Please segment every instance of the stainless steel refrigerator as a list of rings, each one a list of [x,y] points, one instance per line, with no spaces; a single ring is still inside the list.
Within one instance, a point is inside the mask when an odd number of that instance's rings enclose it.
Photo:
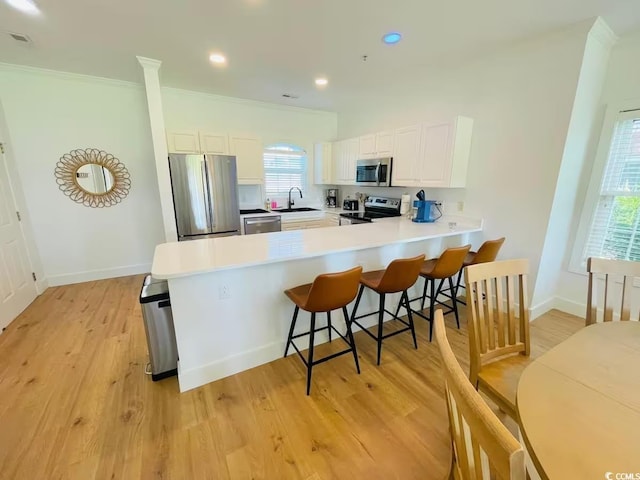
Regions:
[[[240,222],[237,187],[236,160],[235,156],[183,154],[170,154],[169,161],[175,213],[179,241],[222,236],[236,235],[240,233]]]

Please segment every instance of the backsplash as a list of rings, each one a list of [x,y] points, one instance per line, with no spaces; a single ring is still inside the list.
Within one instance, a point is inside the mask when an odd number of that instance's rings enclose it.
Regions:
[[[400,199],[403,194],[409,194],[412,200],[416,200],[416,193],[422,189],[415,187],[367,187],[357,186],[337,185],[340,193],[340,205],[345,198],[357,198],[362,202],[365,196],[369,196],[374,195]],[[466,210],[464,203],[466,196],[466,189],[460,188],[425,188],[426,199],[439,201],[443,203],[443,213],[452,215],[461,214]]]

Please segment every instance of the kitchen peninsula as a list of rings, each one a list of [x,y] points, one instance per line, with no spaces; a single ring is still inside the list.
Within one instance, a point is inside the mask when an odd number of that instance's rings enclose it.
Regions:
[[[472,234],[482,231],[482,221],[459,217],[441,220],[431,224],[417,224],[403,217],[396,217],[365,224],[169,243],[157,245],[151,270],[154,278],[168,280],[179,356],[178,374],[181,392],[280,358],[283,354],[293,306],[283,293],[286,288],[311,282],[318,274],[345,270],[361,264],[365,271],[383,268],[395,258],[415,256],[421,253],[433,258],[446,248],[473,242]],[[359,311],[374,310],[372,299],[364,295]],[[298,324],[301,330],[308,326],[306,315],[303,311]],[[329,340],[323,335],[317,335],[316,344]],[[416,328],[426,328],[424,322],[416,322]],[[413,293],[417,295],[422,285],[420,281]],[[455,221],[455,228],[449,229],[449,221]],[[399,300],[391,297],[391,306]]]

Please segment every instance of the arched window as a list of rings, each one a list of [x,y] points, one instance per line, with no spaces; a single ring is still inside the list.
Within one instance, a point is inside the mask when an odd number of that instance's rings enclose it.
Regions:
[[[265,191],[266,195],[284,194],[289,192],[290,188],[294,187],[298,187],[305,191],[307,184],[307,158],[305,150],[295,145],[281,144],[275,144],[265,147],[264,153]]]

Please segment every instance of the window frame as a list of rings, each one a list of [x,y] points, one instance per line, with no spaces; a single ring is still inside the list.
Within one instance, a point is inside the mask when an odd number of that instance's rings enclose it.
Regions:
[[[290,187],[298,187],[304,191],[310,186],[310,170],[312,166],[310,164],[310,158],[308,150],[303,146],[294,142],[288,141],[280,141],[278,142],[272,142],[264,146],[262,155],[264,174],[264,178],[265,178],[263,187],[265,196],[275,196],[273,197],[286,196],[289,191],[272,193],[267,190],[267,173],[269,170],[264,164],[265,162],[264,157],[270,148],[279,147],[288,147],[299,150],[304,156],[304,172],[302,176],[303,180],[303,184]]]
[[[600,198],[600,191],[606,166],[608,161],[615,128],[621,114],[628,111],[640,110],[640,99],[636,98],[612,103],[607,106],[598,143],[588,186],[572,251],[568,271],[587,276],[586,263],[582,257],[589,235],[594,216],[596,212]]]

